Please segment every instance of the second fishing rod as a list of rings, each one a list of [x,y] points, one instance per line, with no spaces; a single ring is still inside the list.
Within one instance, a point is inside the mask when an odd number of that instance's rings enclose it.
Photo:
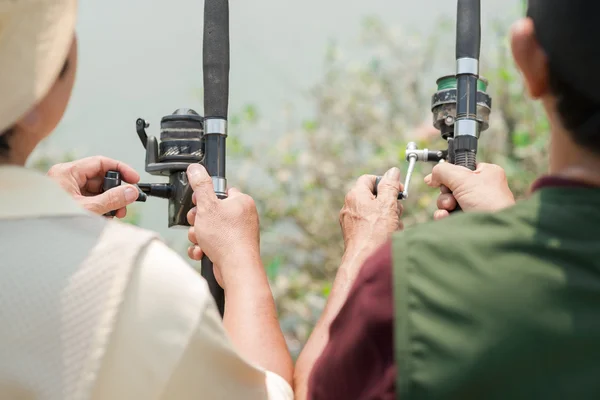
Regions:
[[[488,82],[479,76],[479,65],[481,41],[481,9],[480,0],[457,0],[456,34],[456,74],[442,77],[436,81],[437,90],[432,97],[431,106],[433,117],[433,124],[447,144],[447,148],[442,150],[419,149],[415,142],[410,142],[406,149],[406,160],[409,164],[405,178],[404,189],[399,195],[398,199],[406,199],[408,196],[410,181],[417,162],[449,162],[472,170],[476,170],[478,144],[480,133],[488,129],[492,103],[492,99],[487,93]],[[381,178],[379,176],[376,181],[375,194]]]

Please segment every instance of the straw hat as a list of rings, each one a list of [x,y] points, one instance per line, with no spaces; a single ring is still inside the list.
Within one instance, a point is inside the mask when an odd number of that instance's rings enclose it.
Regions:
[[[63,66],[72,42],[76,22],[77,0],[0,0],[0,132],[4,131],[15,123],[45,96],[56,80]]]

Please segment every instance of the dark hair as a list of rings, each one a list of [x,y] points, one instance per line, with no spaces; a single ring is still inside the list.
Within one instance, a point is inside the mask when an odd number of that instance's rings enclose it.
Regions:
[[[549,82],[550,88],[557,101],[557,110],[562,123],[569,132],[575,143],[592,151],[600,156],[600,105],[575,89],[562,78],[550,64],[549,69]]]
[[[11,135],[12,135],[14,131],[12,127],[6,130],[0,134],[0,157],[6,157],[9,155],[10,151],[9,139]]]

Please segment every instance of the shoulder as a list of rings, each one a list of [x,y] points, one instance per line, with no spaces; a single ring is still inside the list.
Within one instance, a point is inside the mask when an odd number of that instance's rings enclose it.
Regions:
[[[453,384],[459,384],[459,371],[472,369],[492,347],[493,341],[511,337],[510,329],[524,324],[528,320],[521,309],[536,306],[536,299],[543,298],[544,293],[533,293],[540,286],[536,279],[544,277],[527,270],[524,266],[541,265],[542,261],[536,261],[534,256],[522,250],[531,244],[535,225],[535,202],[528,201],[494,214],[467,214],[453,215],[444,220],[427,223],[406,230],[395,235],[392,243],[395,320],[395,350],[399,373],[397,383],[398,393],[406,395],[425,388],[449,390]],[[415,381],[427,382],[418,390]],[[522,287],[529,287],[528,292],[521,291]]]
[[[140,255],[139,259],[137,276],[145,291],[158,295],[163,294],[170,302],[179,301],[204,307],[210,298],[210,293],[206,282],[201,276],[199,271],[157,237],[154,237]]]
[[[538,198],[534,197],[520,202],[514,206],[495,213],[461,213],[457,215],[452,215],[444,220],[427,222],[395,234],[393,238],[393,251],[395,261],[400,250],[404,254],[418,259],[443,257],[450,260],[449,254],[455,256],[459,260],[468,255],[465,251],[481,252],[496,248],[528,238],[534,233],[539,216],[539,203]]]

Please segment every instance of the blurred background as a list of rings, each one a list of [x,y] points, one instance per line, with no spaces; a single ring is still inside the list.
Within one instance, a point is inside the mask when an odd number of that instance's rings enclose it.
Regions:
[[[230,107],[227,172],[229,184],[240,188],[254,197],[261,213],[263,259],[267,268],[290,349],[297,356],[325,302],[344,247],[337,217],[347,190],[361,173],[381,174],[394,165],[405,172],[404,151],[409,140],[431,149],[444,146],[438,132],[433,129],[430,102],[437,78],[455,72],[455,1],[442,0],[401,1],[379,0],[309,0],[293,2],[270,0],[230,1],[231,60]],[[158,136],[159,119],[181,107],[192,108],[202,114],[202,42],[203,2],[198,0],[105,0],[81,2],[78,28],[80,61],[75,91],[65,118],[55,133],[36,152],[30,164],[44,172],[54,163],[91,155],[103,155],[126,162],[141,172],[143,182],[158,181],[144,172],[144,151],[135,132],[135,120],[141,116],[150,122],[149,132]],[[527,99],[511,58],[507,38],[511,23],[524,12],[521,0],[483,0],[481,74],[491,82],[488,91],[493,99],[491,128],[483,133],[478,160],[505,166],[513,190],[522,197],[535,176],[543,172],[548,125],[539,108]],[[172,247],[186,258],[187,232],[167,229],[167,202],[150,198],[147,203],[138,203],[129,209],[128,222],[159,232]],[[419,165],[411,187],[411,197],[405,204],[405,227],[430,220],[437,194],[421,182],[432,166]]]

